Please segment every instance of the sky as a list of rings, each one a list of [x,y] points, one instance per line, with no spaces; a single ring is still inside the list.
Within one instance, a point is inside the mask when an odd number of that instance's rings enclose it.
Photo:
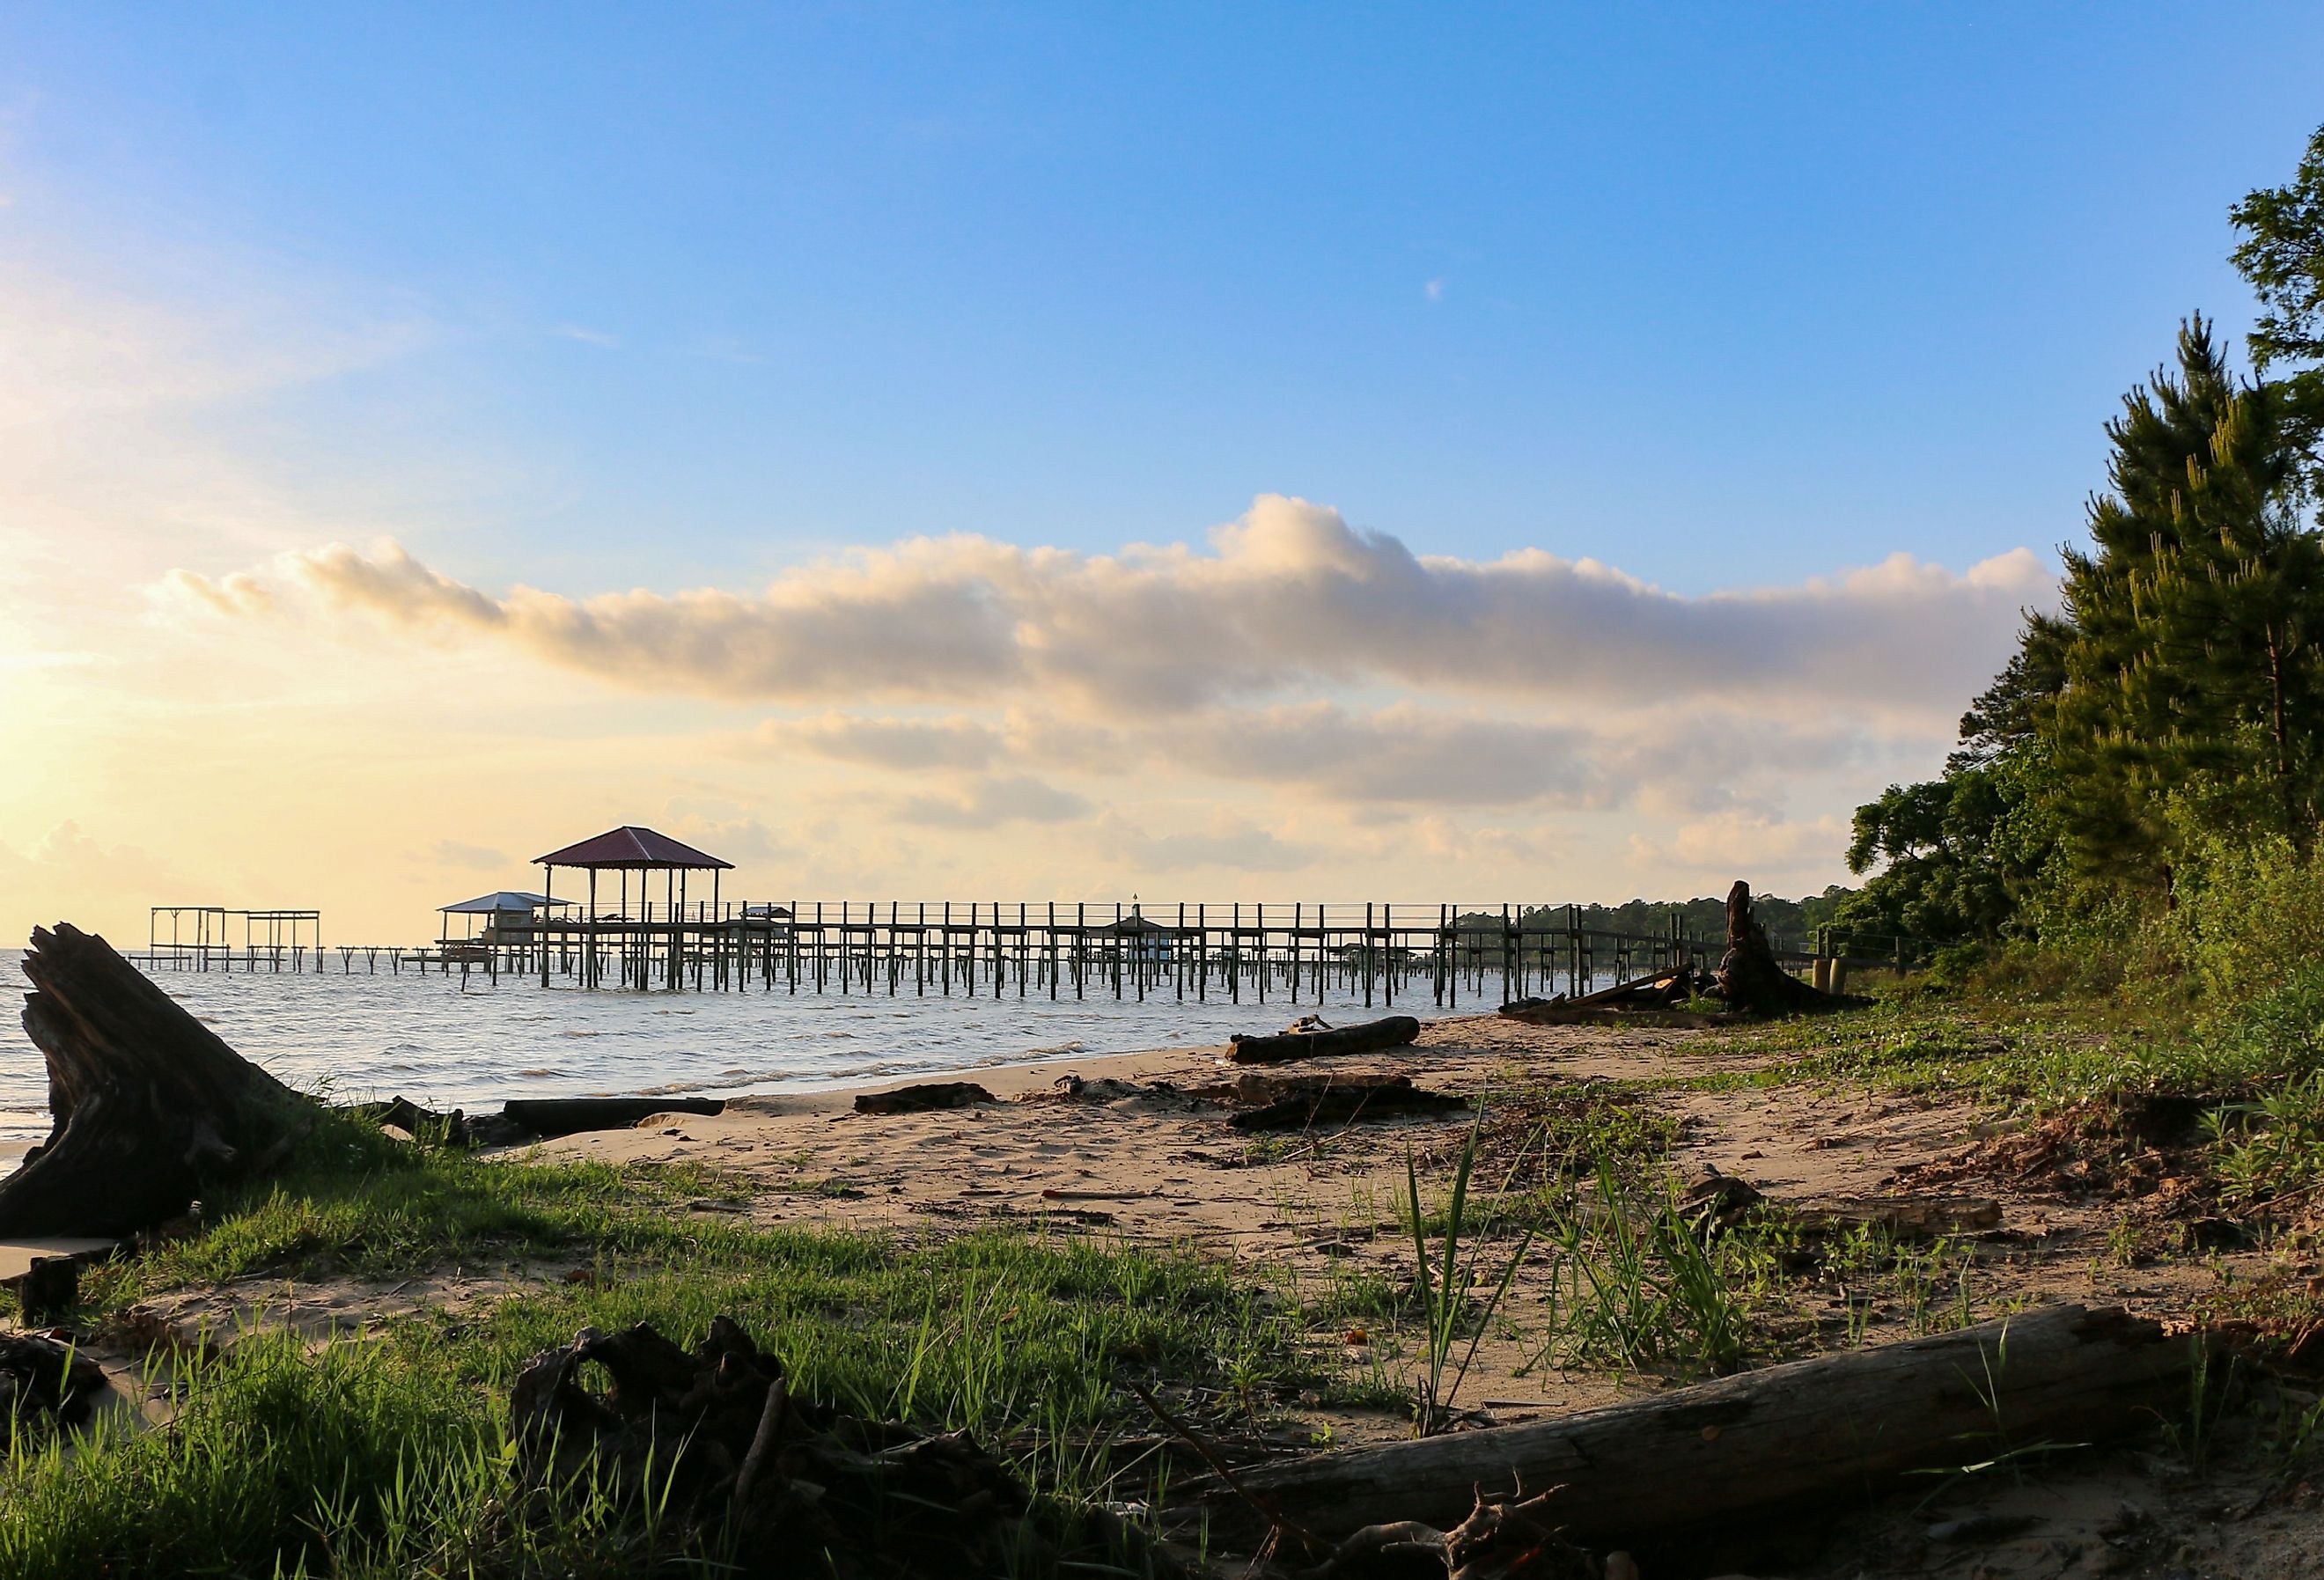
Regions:
[[[753,6],[0,6],[0,929],[66,919],[134,938],[152,903],[320,907],[332,941],[418,939],[447,901],[538,882],[530,857],[620,822],[653,825],[733,860],[751,898],[1540,901],[1817,890],[1842,879],[1849,809],[1890,782],[1931,775],[2104,479],[2104,420],[2197,310],[2239,335],[2251,313],[2225,211],[2246,189],[2287,180],[2323,112],[2324,13],[2310,5]]]

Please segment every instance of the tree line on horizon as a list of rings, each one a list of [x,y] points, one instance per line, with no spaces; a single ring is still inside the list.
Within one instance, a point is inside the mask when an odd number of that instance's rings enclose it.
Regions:
[[[1936,780],[1890,788],[1855,813],[1848,865],[1868,881],[1835,907],[1838,924],[1981,947],[2117,940],[2153,925],[2217,925],[2219,909],[2317,897],[2319,816],[2324,813],[2324,128],[2318,129],[2289,184],[2252,191],[2228,211],[2239,240],[2231,255],[2263,310],[2245,344],[2251,372],[2239,372],[2213,323],[2198,312],[2181,324],[2171,362],[2128,393],[2106,430],[2111,448],[2106,484],[2088,503],[2088,543],[2065,546],[2059,611],[2027,614],[2016,653],[1961,717],[1958,745]]]

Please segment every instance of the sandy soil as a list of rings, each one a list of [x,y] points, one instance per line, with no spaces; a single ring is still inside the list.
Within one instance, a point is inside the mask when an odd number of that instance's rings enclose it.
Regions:
[[[1184,1049],[975,1072],[998,1102],[957,1110],[881,1117],[855,1113],[853,1091],[739,1100],[718,1117],[673,1116],[545,1144],[544,1155],[706,1162],[735,1176],[733,1195],[695,1208],[774,1224],[874,1226],[918,1239],[1001,1222],[1153,1242],[1191,1242],[1314,1293],[1352,1276],[1409,1281],[1413,1252],[1397,1215],[1407,1147],[1420,1155],[1432,1203],[1470,1117],[1466,1112],[1374,1122],[1333,1135],[1249,1136],[1228,1126],[1225,1109],[1184,1095],[1239,1074],[1210,1049]],[[1884,1575],[2013,1577],[2120,1575],[2170,1580],[2324,1574],[2324,1528],[2312,1491],[2181,1477],[2135,1455],[2084,1459],[2021,1482],[1997,1478],[1885,1504],[1827,1529],[1779,1571],[1803,1580]],[[1709,1164],[1787,1202],[1871,1198],[1992,1132],[1970,1105],[1794,1084],[1769,1089],[1658,1094],[1641,1099],[1681,1123],[1675,1160],[1687,1172]],[[1978,1317],[2040,1300],[2118,1304],[2179,1323],[2198,1294],[2262,1262],[2256,1252],[2122,1270],[2100,1253],[2120,1208],[2102,1199],[1973,1179],[1957,1189],[2000,1201],[2001,1224],[1979,1235],[1972,1291]],[[1296,1073],[1397,1073],[1442,1091],[1514,1098],[1518,1090],[1750,1067],[1697,1031],[1536,1027],[1480,1015],[1430,1022],[1416,1046],[1378,1056],[1301,1063]],[[1562,1372],[1539,1363],[1545,1290],[1531,1270],[1518,1282],[1460,1399],[1481,1426],[1591,1407],[1658,1382]],[[1317,1348],[1401,1380],[1414,1362],[1390,1334],[1313,1334]],[[1406,1434],[1401,1414],[1309,1410],[1310,1421],[1342,1443]],[[1876,1307],[1866,1342],[1905,1336],[1906,1312]],[[1821,1325],[1844,1331],[1847,1299],[1835,1290]]]
[[[1003,1224],[1141,1242],[1193,1243],[1313,1298],[1351,1279],[1409,1283],[1414,1252],[1397,1210],[1411,1150],[1433,1207],[1471,1117],[1467,1110],[1368,1123],[1328,1133],[1250,1135],[1229,1125],[1227,1107],[1192,1094],[1243,1074],[1210,1049],[1180,1049],[973,1072],[997,1101],[954,1110],[882,1116],[856,1113],[853,1090],[738,1099],[718,1116],[665,1114],[627,1130],[579,1134],[505,1155],[702,1162],[728,1182],[690,1211],[761,1224],[871,1227],[919,1241]],[[2273,1484],[2263,1462],[2196,1478],[2145,1455],[2124,1452],[2046,1463],[2024,1477],[1965,1478],[1808,1526],[1794,1548],[1756,1552],[1748,1573],[1765,1580],[1931,1575],[1969,1580],[2109,1575],[2187,1580],[2324,1575],[2324,1521],[2316,1489]],[[1677,1123],[1676,1165],[1690,1174],[1710,1165],[1787,1203],[1874,1198],[1961,1153],[1994,1131],[1969,1104],[1870,1095],[1849,1086],[1790,1086],[1628,1095]],[[2263,1264],[2257,1251],[2122,1268],[2103,1252],[2123,1206],[2096,1194],[1968,1177],[1941,1188],[2000,1203],[2000,1224],[1978,1234],[1972,1290],[1978,1318],[2041,1300],[2116,1304],[2182,1323],[2199,1295]],[[1539,1027],[1477,1015],[1430,1022],[1416,1047],[1281,1067],[1285,1074],[1406,1074],[1425,1087],[1483,1098],[1489,1121],[1551,1091],[1752,1067],[1699,1031]],[[155,1302],[164,1321],[223,1335],[253,1322],[291,1326],[317,1344],[420,1309],[483,1302],[565,1270],[546,1265],[451,1270],[388,1284],[246,1280]],[[1513,1423],[1612,1402],[1659,1381],[1563,1372],[1541,1363],[1548,1295],[1542,1269],[1527,1265],[1457,1400],[1477,1425]],[[1336,1326],[1307,1335],[1318,1354],[1403,1385],[1416,1364],[1408,1340]],[[1329,1409],[1312,1402],[1299,1417],[1342,1444],[1408,1435],[1406,1412]],[[1849,1301],[1838,1289],[1809,1314],[1827,1346],[1846,1343]],[[1906,1336],[1910,1315],[1890,1304],[1873,1307],[1865,1342]],[[1489,1243],[1481,1252],[1489,1280],[1506,1252]]]

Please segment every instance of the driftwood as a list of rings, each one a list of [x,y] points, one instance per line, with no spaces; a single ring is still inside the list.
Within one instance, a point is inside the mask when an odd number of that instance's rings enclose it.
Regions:
[[[881,1092],[860,1094],[853,1103],[856,1113],[879,1115],[944,1111],[997,1102],[993,1095],[980,1085],[972,1082],[923,1083]]]
[[[5,1447],[21,1427],[42,1417],[69,1428],[87,1423],[97,1396],[109,1386],[100,1365],[75,1346],[35,1334],[0,1334],[0,1447]]]
[[[1253,1536],[1256,1502],[1284,1520],[1335,1542],[1388,1511],[1445,1530],[1470,1515],[1477,1501],[1545,1494],[1542,1509],[1569,1538],[1586,1544],[1653,1548],[1680,1530],[1856,1497],[1906,1472],[1961,1466],[2045,1443],[2088,1443],[2151,1427],[2159,1412],[2185,1405],[2191,1350],[2151,1322],[2112,1309],[2055,1307],[1956,1332],[1869,1350],[1825,1355],[1543,1422],[1343,1450],[1241,1471],[1235,1488],[1197,1487],[1217,1529]]]
[[[1728,947],[1716,974],[1720,993],[1732,1011],[1760,1016],[1821,1012],[1859,1006],[1868,1001],[1856,997],[1827,993],[1785,972],[1775,959],[1766,932],[1753,915],[1749,884],[1738,880],[1731,888],[1726,901]]]
[[[1536,998],[1514,1001],[1500,1007],[1498,1012],[1505,1018],[1543,1026],[1596,1025],[1663,1029],[1703,1030],[1731,1023],[1734,1018],[1723,1012],[1708,1013],[1675,1009],[1578,1004],[1561,996],[1545,1000]]]
[[[1691,1215],[1703,1214],[1721,1226],[1732,1226],[1754,1216],[1775,1216],[1809,1235],[1821,1236],[1863,1228],[1874,1228],[1896,1239],[1923,1239],[1950,1234],[1979,1234],[1999,1228],[2004,1219],[2000,1202],[1989,1197],[1926,1194],[1884,1197],[1787,1199],[1769,1197],[1744,1178],[1724,1173],[1706,1163],[1684,1187],[1680,1201]]]
[[[1276,1095],[1260,1104],[1231,1114],[1228,1123],[1242,1131],[1294,1130],[1466,1107],[1466,1100],[1458,1095],[1415,1087],[1407,1075],[1277,1078]]]
[[[1820,1199],[1784,1205],[1792,1218],[1810,1233],[1829,1233],[1869,1226],[1899,1239],[1932,1238],[1947,1234],[1978,1234],[1999,1228],[2004,1218],[2000,1203],[1990,1197],[1912,1196],[1907,1197]]]
[[[1237,1034],[1231,1038],[1227,1056],[1231,1062],[1251,1064],[1277,1063],[1305,1058],[1374,1052],[1414,1042],[1420,1031],[1420,1022],[1411,1016],[1390,1016],[1383,1019],[1335,1030],[1269,1035]]]
[[[505,1123],[505,1130],[520,1135],[551,1138],[593,1131],[628,1128],[654,1114],[669,1113],[710,1116],[724,1112],[724,1100],[705,1098],[627,1096],[618,1097],[511,1099],[504,1104],[500,1119]]]
[[[1603,1566],[1563,1538],[1545,1494],[1524,1500],[1493,1501],[1479,1496],[1469,1517],[1447,1532],[1412,1520],[1365,1527],[1341,1542],[1324,1563],[1302,1574],[1300,1580],[1399,1580],[1443,1574],[1446,1580],[1609,1580],[1621,1573],[1611,1561]]]
[[[127,1234],[179,1215],[216,1187],[272,1168],[320,1117],[319,1107],[244,1059],[99,938],[60,922],[54,929],[36,929],[22,966],[33,986],[22,1012],[25,1031],[48,1062],[52,1132],[0,1187],[0,1236]]]
[[[515,1380],[510,1403],[519,1478],[534,1497],[518,1504],[520,1516],[539,1510],[547,1489],[594,1484],[632,1508],[650,1498],[669,1558],[708,1549],[729,1574],[878,1580],[1076,1570],[1172,1580],[1185,1572],[1139,1532],[1100,1509],[1076,1509],[1039,1498],[965,1433],[929,1434],[902,1423],[851,1417],[795,1391],[784,1366],[723,1316],[690,1353],[644,1324],[609,1335],[585,1328],[573,1344],[536,1355]],[[612,1387],[595,1394],[582,1387],[584,1365],[602,1365]],[[662,1567],[636,1554],[638,1572]]]
[[[339,1105],[335,1111],[384,1129],[392,1127],[411,1138],[444,1145],[461,1147],[533,1133],[487,1117],[473,1125],[462,1110],[434,1111],[398,1095],[391,1099]]]

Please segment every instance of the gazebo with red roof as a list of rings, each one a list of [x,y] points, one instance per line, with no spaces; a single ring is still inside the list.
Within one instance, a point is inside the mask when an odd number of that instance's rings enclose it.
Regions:
[[[545,869],[544,892],[553,892],[553,871],[558,867],[582,868],[589,873],[588,920],[597,919],[596,878],[601,870],[619,870],[622,879],[622,921],[628,921],[628,873],[641,872],[640,898],[645,900],[644,873],[664,871],[671,919],[678,921],[684,902],[683,876],[690,871],[707,870],[713,872],[712,915],[717,911],[718,875],[733,864],[650,828],[623,826],[535,859]]]

